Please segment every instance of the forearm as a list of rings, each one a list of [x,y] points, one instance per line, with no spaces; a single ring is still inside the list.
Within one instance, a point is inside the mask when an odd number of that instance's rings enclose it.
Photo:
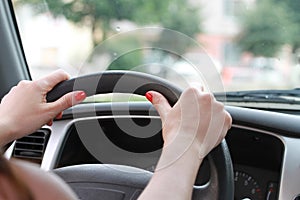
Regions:
[[[166,160],[170,160],[170,152],[167,152],[172,150],[177,151],[171,146],[166,147],[168,148],[164,148],[159,162],[156,168],[156,170],[152,178],[142,194],[139,198],[141,200],[155,199],[160,200],[166,200],[170,199],[174,200],[191,199],[193,187],[198,170],[201,163],[203,159],[199,159],[197,149],[195,145],[191,145],[177,159],[167,165]]]

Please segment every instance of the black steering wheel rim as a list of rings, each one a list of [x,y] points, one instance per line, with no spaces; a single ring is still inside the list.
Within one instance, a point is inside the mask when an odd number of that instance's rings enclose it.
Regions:
[[[89,96],[97,94],[114,93],[114,92],[121,93],[132,93],[140,95],[144,95],[149,89],[157,91],[165,95],[171,106],[173,106],[177,101],[182,91],[180,88],[161,78],[151,75],[139,72],[129,71],[115,71],[106,71],[78,77],[62,82],[55,86],[47,95],[47,102],[52,102],[56,100],[68,92],[79,90],[83,90]],[[135,90],[130,90],[133,88]]]
[[[159,92],[164,95],[172,106],[176,103],[182,92],[182,90],[173,84],[161,78],[144,73],[129,71],[107,71],[99,73],[83,76],[68,80],[60,83],[47,94],[47,101],[51,102],[56,100],[65,94],[72,91],[78,90],[82,90],[86,92],[87,96],[106,93],[130,93],[143,95],[150,90],[154,90]],[[233,199],[234,194],[233,169],[231,159],[227,145],[224,139],[221,144],[216,147],[213,151],[209,153],[208,158],[210,165],[211,176],[210,180],[206,186],[198,187],[195,186],[193,192],[193,200],[200,199],[214,199],[218,200],[229,199]],[[144,171],[142,176],[137,179],[127,176],[122,177],[118,175],[119,179],[113,178],[107,178],[103,181],[100,174],[107,173],[110,169],[114,169],[117,167],[111,167],[105,168],[105,170],[97,165],[79,165],[54,170],[61,177],[74,189],[76,193],[82,195],[82,188],[89,188],[91,187],[86,185],[83,187],[82,183],[86,184],[88,180],[84,180],[88,177],[95,177],[95,172],[99,177],[97,180],[102,183],[106,181],[109,187],[104,190],[114,190],[118,180],[125,179],[125,182],[131,182],[134,184],[125,187],[137,188],[137,191],[141,191],[141,181],[144,188],[145,187],[150,178],[149,173]],[[91,191],[89,192],[84,191],[83,194],[91,195]],[[134,193],[134,198],[138,197],[137,193]],[[111,173],[117,175],[112,170]],[[126,199],[124,195],[121,199]],[[93,198],[85,198],[89,200]],[[103,185],[100,186],[103,190]],[[116,200],[120,197],[115,197]],[[131,197],[127,199],[132,199],[132,195]],[[110,199],[111,195],[107,198]]]

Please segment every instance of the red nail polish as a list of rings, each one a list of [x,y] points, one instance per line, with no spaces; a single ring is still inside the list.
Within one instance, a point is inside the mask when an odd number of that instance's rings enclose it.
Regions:
[[[153,97],[151,93],[147,92],[145,95],[146,98],[151,102],[152,102],[152,99]]]
[[[81,91],[81,92],[76,93],[75,97],[76,101],[81,101],[85,99],[86,97],[86,96],[85,92]]]

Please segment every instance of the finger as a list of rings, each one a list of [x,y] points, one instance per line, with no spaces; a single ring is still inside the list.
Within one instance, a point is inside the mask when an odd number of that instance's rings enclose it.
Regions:
[[[154,91],[150,91],[146,93],[146,97],[153,105],[158,112],[160,116],[163,124],[166,118],[167,113],[171,110],[171,107],[169,103],[165,97],[159,93]]]
[[[73,91],[75,92],[71,92],[67,94],[66,94],[56,101],[48,104],[49,105],[49,109],[56,113],[59,113],[68,108],[74,105],[81,103],[86,97],[86,93],[83,91]]]
[[[226,113],[228,121],[228,130],[231,129],[233,120],[232,119],[231,115],[226,111]]]
[[[211,100],[212,101],[213,101],[212,105],[210,105],[210,111],[209,113],[211,114],[209,123],[209,127],[207,131],[204,139],[203,142],[204,143],[208,144],[210,147],[208,148],[212,148],[218,145],[222,140],[225,135],[224,131],[224,127],[226,123],[226,114],[224,110],[224,105],[221,103]],[[211,94],[207,94],[206,97],[206,98],[210,99],[212,98]]]
[[[53,120],[50,120],[47,124],[48,126],[52,126],[53,124]]]
[[[61,112],[54,118],[59,119],[61,119],[63,115],[63,112]]]
[[[190,87],[192,87],[200,89],[201,93],[202,92],[204,91],[204,87],[201,83],[197,82],[192,82],[191,84],[190,82]]]
[[[223,111],[225,112],[224,117],[223,127],[222,127],[221,131],[222,131],[218,139],[216,144],[214,145],[216,146],[224,139],[228,131],[231,127],[232,121],[232,119],[230,115],[227,111]]]
[[[204,92],[204,86],[201,85],[200,88],[201,92]]]
[[[61,70],[56,70],[56,71],[47,76],[44,77],[35,81],[35,82],[43,91],[48,92],[56,85],[61,82],[69,79],[69,76],[65,71]]]

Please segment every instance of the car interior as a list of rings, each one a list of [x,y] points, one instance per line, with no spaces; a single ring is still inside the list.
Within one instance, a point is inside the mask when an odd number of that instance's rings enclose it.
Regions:
[[[104,102],[91,101],[80,104],[64,111],[62,119],[55,120],[52,126],[45,126],[30,135],[12,142],[4,147],[4,157],[18,159],[37,164],[42,170],[53,171],[63,178],[77,194],[80,199],[106,199],[136,199],[143,190],[153,173],[160,154],[163,142],[160,117],[150,102],[145,101]],[[249,95],[240,91],[238,98],[233,97],[230,92],[215,92],[215,98],[224,103],[233,120],[232,126],[225,139],[206,157],[199,170],[194,187],[193,199],[248,199],[285,200],[300,199],[300,111],[299,102],[293,101],[286,103],[280,101],[272,102],[266,102],[272,95],[269,90],[261,90],[259,94]],[[162,93],[168,100],[171,105],[175,104],[183,90],[175,81],[170,81],[157,76],[138,71],[112,70],[106,70],[76,76],[57,85],[47,96],[48,102],[54,101],[63,95],[74,90],[83,90],[90,96],[109,93],[116,94],[124,93],[143,96],[148,90],[155,90]],[[9,90],[21,80],[31,80],[32,76],[23,45],[12,1],[0,1],[0,99],[4,96]],[[299,97],[300,91],[295,88],[293,97]],[[128,174],[124,171],[132,171],[133,175]],[[10,112],[18,112],[16,109]],[[260,97],[257,102],[256,96]]]

